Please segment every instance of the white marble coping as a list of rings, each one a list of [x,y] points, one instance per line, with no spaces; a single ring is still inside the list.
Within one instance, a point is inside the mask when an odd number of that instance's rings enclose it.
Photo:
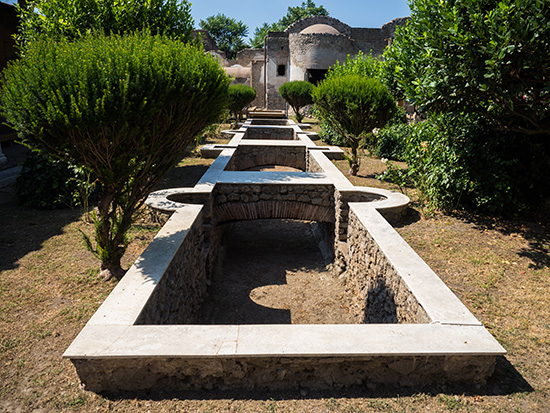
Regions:
[[[199,191],[205,191],[212,190],[218,180],[219,177],[227,166],[229,162],[235,151],[235,149],[224,149],[194,187]]]
[[[249,129],[275,129],[273,130],[281,129],[291,129],[301,131],[298,126],[298,125],[294,124],[294,125],[289,124],[287,125],[270,125],[250,124],[246,124],[245,122],[245,127]]]
[[[243,139],[244,141],[244,137],[246,130],[246,128],[242,128],[236,133],[235,133],[233,138],[232,138],[228,144],[229,146],[234,147],[238,146]]]
[[[346,189],[351,190],[355,188],[354,186],[326,156],[323,152],[317,151],[310,151],[310,154],[327,175],[331,179],[335,186],[336,190],[342,190]]]
[[[187,188],[188,187],[173,188],[156,191],[150,194],[146,200],[146,204],[153,209],[168,212],[173,212],[178,209],[185,208],[188,204],[180,202],[172,201],[168,197],[175,195],[185,195],[187,194],[192,195],[196,194],[197,195],[202,194],[206,195],[211,193],[212,187],[208,186],[207,190],[203,190],[199,187]]]
[[[377,210],[378,201],[372,204],[366,203],[349,203],[350,210],[353,211],[398,273],[418,302],[426,312],[432,323],[460,325],[482,325],[458,298],[397,232],[380,214]]]
[[[103,325],[86,326],[64,354],[64,358],[79,359],[144,357],[153,358],[278,357],[343,357],[485,355],[502,355],[506,352],[483,327],[404,324],[320,325],[195,325],[137,326]]]
[[[341,193],[345,194],[347,192],[354,192],[352,193],[362,192],[366,194],[372,194],[377,195],[384,198],[380,200],[374,201],[373,206],[377,211],[382,211],[390,209],[401,208],[406,206],[410,203],[410,199],[405,195],[401,193],[388,190],[380,188],[366,187],[355,186],[350,190],[346,189],[342,189]]]

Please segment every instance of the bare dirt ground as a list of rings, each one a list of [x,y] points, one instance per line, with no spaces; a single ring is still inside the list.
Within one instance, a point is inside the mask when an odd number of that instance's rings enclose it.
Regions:
[[[259,220],[239,222],[230,225],[227,236],[230,240],[225,256],[222,269],[213,282],[209,299],[204,308],[204,318],[198,323],[219,324],[344,324],[355,323],[343,302],[344,285],[326,269],[326,264],[312,232],[312,223],[303,221],[283,220]]]
[[[505,221],[468,214],[448,215],[426,210],[415,196],[414,190],[408,189],[414,201],[410,216],[397,229],[506,349],[508,354],[498,360],[496,372],[486,385],[436,386],[417,388],[398,388],[387,386],[316,392],[297,389],[286,393],[268,392],[213,392],[174,394],[96,394],[81,389],[75,371],[70,362],[61,358],[63,352],[116,284],[98,280],[96,276],[99,262],[82,247],[79,229],[89,233],[93,230],[79,210],[37,211],[22,207],[11,201],[0,206],[0,412],[105,411],[130,412],[393,412],[457,411],[488,412],[549,412],[550,408],[550,241],[548,221],[536,220]],[[190,157],[183,160],[163,183],[163,187],[190,186],[205,171],[211,161]],[[133,227],[131,235],[132,242],[124,259],[126,268],[132,263],[158,231],[158,227],[144,219]],[[261,300],[261,287],[290,288],[294,272],[306,269],[314,276],[314,263],[288,263],[275,279],[250,289],[249,294],[259,288],[256,300]],[[386,166],[377,160],[366,159],[354,183],[369,186],[392,187],[373,178],[375,174],[383,171]],[[280,310],[292,319],[293,307],[287,304],[264,301],[268,312]],[[336,162],[344,170],[348,170],[344,162]]]

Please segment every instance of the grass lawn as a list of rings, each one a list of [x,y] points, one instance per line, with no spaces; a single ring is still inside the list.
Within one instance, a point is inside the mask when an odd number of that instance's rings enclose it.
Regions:
[[[445,214],[424,210],[413,188],[407,190],[414,202],[408,218],[396,229],[400,233],[507,350],[509,355],[498,360],[495,374],[486,385],[442,386],[409,389],[380,386],[359,389],[319,392],[258,393],[214,392],[177,394],[101,395],[81,390],[73,366],[60,356],[117,283],[97,280],[99,261],[83,248],[79,229],[90,234],[92,227],[81,210],[36,211],[17,205],[14,201],[0,205],[0,412],[100,411],[143,412],[333,412],[392,411],[401,412],[448,411],[519,412],[550,411],[550,233],[544,223],[524,221],[505,221],[469,214]],[[190,156],[183,159],[159,187],[192,186],[213,161]],[[131,230],[131,243],[123,260],[123,266],[129,267],[160,229],[145,216]],[[358,176],[351,181],[357,185],[393,188],[373,178],[386,168],[380,160],[365,158]],[[347,172],[346,161],[337,161],[338,167]]]

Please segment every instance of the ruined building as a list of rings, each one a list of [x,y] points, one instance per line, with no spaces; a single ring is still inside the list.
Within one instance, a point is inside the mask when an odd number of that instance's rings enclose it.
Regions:
[[[220,54],[227,74],[235,78],[234,82],[253,86],[258,96],[251,106],[273,110],[285,110],[285,102],[278,93],[279,87],[287,81],[304,80],[315,83],[323,79],[328,69],[337,62],[344,62],[349,54],[353,58],[359,51],[376,56],[381,54],[394,36],[396,27],[405,24],[407,18],[394,19],[380,28],[353,28],[335,18],[324,16],[317,16],[303,19],[291,25],[284,32],[270,32],[265,40],[265,47],[261,49],[246,49],[239,52],[236,60],[224,60],[222,54],[218,52],[212,42],[205,42],[205,48],[212,53]]]

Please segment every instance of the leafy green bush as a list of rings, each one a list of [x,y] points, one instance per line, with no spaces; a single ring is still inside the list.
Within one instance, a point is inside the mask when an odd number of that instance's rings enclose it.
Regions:
[[[279,93],[283,98],[293,109],[296,115],[296,119],[298,123],[301,123],[303,119],[303,115],[300,113],[300,109],[309,104],[313,103],[312,92],[314,88],[313,84],[306,81],[292,81],[285,83],[279,87]]]
[[[192,39],[193,22],[190,9],[190,3],[186,0],[155,0],[151,1],[135,0],[120,1],[116,0],[35,0],[29,3],[30,7],[24,6],[18,8],[21,24],[18,36],[20,44],[25,45],[43,36],[50,37],[54,39],[76,39],[91,33],[117,34],[128,33],[145,30],[154,35],[161,34],[186,42]]]
[[[327,80],[329,78],[338,77],[346,75],[358,75],[370,78],[375,78],[380,79],[383,62],[380,58],[374,58],[371,54],[367,55],[360,51],[355,57],[348,56],[345,62],[341,63],[338,62],[330,68],[326,76]]]
[[[512,131],[527,135],[550,134],[550,79],[548,75],[550,66],[550,1],[532,0],[502,0],[498,1],[476,0],[463,1],[449,0],[411,0],[411,17],[406,26],[397,29],[395,38],[384,54],[385,61],[393,72],[395,87],[413,103],[429,113],[475,113],[491,120],[493,125],[504,131]]]
[[[525,210],[530,203],[549,193],[547,182],[536,178],[550,165],[548,154],[550,142],[541,138],[535,147],[532,141],[528,146],[524,139],[518,139],[518,135],[498,133],[491,129],[491,124],[479,117],[474,116],[460,117],[440,116],[415,125],[411,130],[407,146],[407,161],[409,168],[409,175],[431,205],[444,210],[465,209],[506,216],[513,216]]]
[[[406,123],[398,123],[386,127],[380,130],[376,136],[374,155],[380,158],[385,158],[393,160],[404,161],[406,156],[407,141],[410,134],[411,127]]]
[[[357,75],[347,75],[328,79],[320,83],[314,90],[313,95],[314,101],[322,119],[328,122],[339,135],[344,137],[351,147],[350,166],[350,174],[356,175],[359,167],[358,150],[360,144],[374,128],[381,128],[387,123],[395,109],[395,103],[385,87],[377,79],[370,79]]]
[[[232,113],[235,120],[234,128],[236,128],[241,116],[241,111],[248,105],[256,98],[256,93],[255,89],[249,86],[241,84],[231,85],[230,84],[228,92],[228,104],[227,106]]]
[[[101,259],[105,277],[121,275],[120,260],[127,246],[126,234],[132,222],[133,215],[143,204],[147,196],[160,179],[183,155],[186,148],[203,129],[217,120],[227,104],[227,91],[229,80],[217,62],[200,48],[163,37],[139,34],[107,37],[103,35],[87,36],[74,42],[41,40],[29,44],[22,59],[11,63],[5,71],[0,92],[3,113],[11,126],[33,146],[39,146],[76,165],[88,168],[103,185],[95,225],[96,246],[92,248]]]
[[[325,119],[321,119],[320,123],[320,127],[319,136],[322,141],[328,144],[343,147],[348,147],[350,146],[343,136],[338,133]]]
[[[85,169],[71,165],[64,161],[50,157],[43,153],[33,151],[28,154],[23,164],[21,172],[14,185],[14,191],[17,197],[23,204],[32,208],[43,209],[53,209],[78,206],[86,204],[91,195],[97,196],[95,181]]]

